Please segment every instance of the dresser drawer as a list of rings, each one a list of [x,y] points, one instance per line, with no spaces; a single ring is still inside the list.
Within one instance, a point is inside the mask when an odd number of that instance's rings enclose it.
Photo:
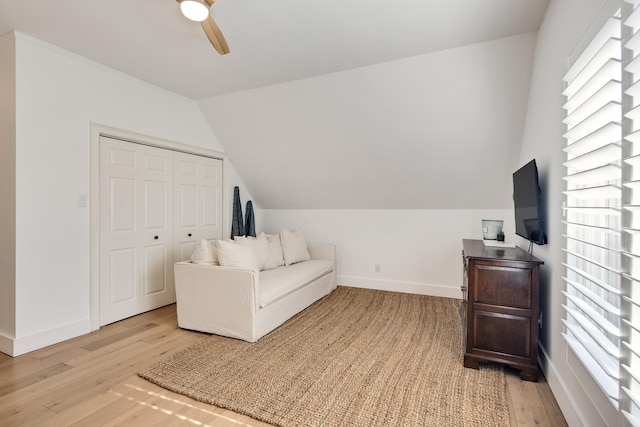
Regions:
[[[473,301],[475,303],[517,308],[528,309],[532,309],[533,278],[531,268],[521,268],[505,266],[491,265],[480,263],[476,263],[473,273],[473,279],[474,284]]]
[[[474,313],[472,351],[481,350],[526,358],[531,357],[531,339],[530,335],[531,323],[531,318],[519,316],[501,314],[476,310]]]

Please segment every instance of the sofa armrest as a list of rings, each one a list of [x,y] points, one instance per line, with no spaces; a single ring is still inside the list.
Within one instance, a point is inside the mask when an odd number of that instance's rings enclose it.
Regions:
[[[174,267],[178,324],[182,328],[202,331],[239,338],[252,342],[256,341],[255,332],[255,321],[259,291],[259,275],[253,271],[226,267],[195,264],[187,261],[175,263]]]
[[[311,259],[328,260],[336,262],[336,245],[332,244],[309,244],[308,248],[311,258]]]

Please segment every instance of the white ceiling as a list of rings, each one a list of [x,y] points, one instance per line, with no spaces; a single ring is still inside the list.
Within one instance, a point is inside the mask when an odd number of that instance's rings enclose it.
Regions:
[[[510,175],[518,159],[535,48],[535,32],[542,23],[549,0],[258,0],[218,0],[211,10],[232,51],[223,57],[212,48],[198,24],[184,19],[175,0],[0,0],[0,35],[15,30],[47,42],[157,86],[197,101],[203,114],[258,206],[277,209],[308,208],[382,208],[386,209],[503,208],[511,207]]]
[[[536,30],[542,21],[549,0],[330,0],[317,1],[289,0],[218,0],[211,11],[229,44],[232,53],[221,57],[210,45],[199,25],[183,17],[175,0],[0,0],[0,34],[15,30],[48,42],[158,86],[193,99],[198,99],[336,72]]]

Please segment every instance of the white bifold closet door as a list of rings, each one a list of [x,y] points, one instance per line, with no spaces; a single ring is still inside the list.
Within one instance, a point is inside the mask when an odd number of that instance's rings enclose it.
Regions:
[[[212,241],[223,236],[222,223],[222,160],[182,153],[174,152],[174,188],[175,208],[174,212],[175,224],[174,234],[175,246],[175,261],[181,261],[189,259],[199,239],[206,239]]]
[[[175,302],[173,263],[189,257],[198,238],[214,239],[222,237],[221,216],[221,160],[187,154],[101,136],[100,143],[100,326],[104,325]]]

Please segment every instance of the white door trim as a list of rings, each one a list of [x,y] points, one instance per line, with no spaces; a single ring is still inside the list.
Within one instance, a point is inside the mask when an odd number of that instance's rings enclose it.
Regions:
[[[100,321],[99,315],[100,311],[99,299],[100,291],[99,287],[100,269],[100,225],[99,221],[100,215],[100,136],[106,136],[131,142],[186,153],[219,159],[223,161],[222,172],[222,223],[223,237],[227,237],[228,229],[228,211],[227,207],[228,199],[228,157],[224,153],[162,139],[99,124],[91,123],[90,128],[90,255],[90,322],[92,331],[99,329]]]

